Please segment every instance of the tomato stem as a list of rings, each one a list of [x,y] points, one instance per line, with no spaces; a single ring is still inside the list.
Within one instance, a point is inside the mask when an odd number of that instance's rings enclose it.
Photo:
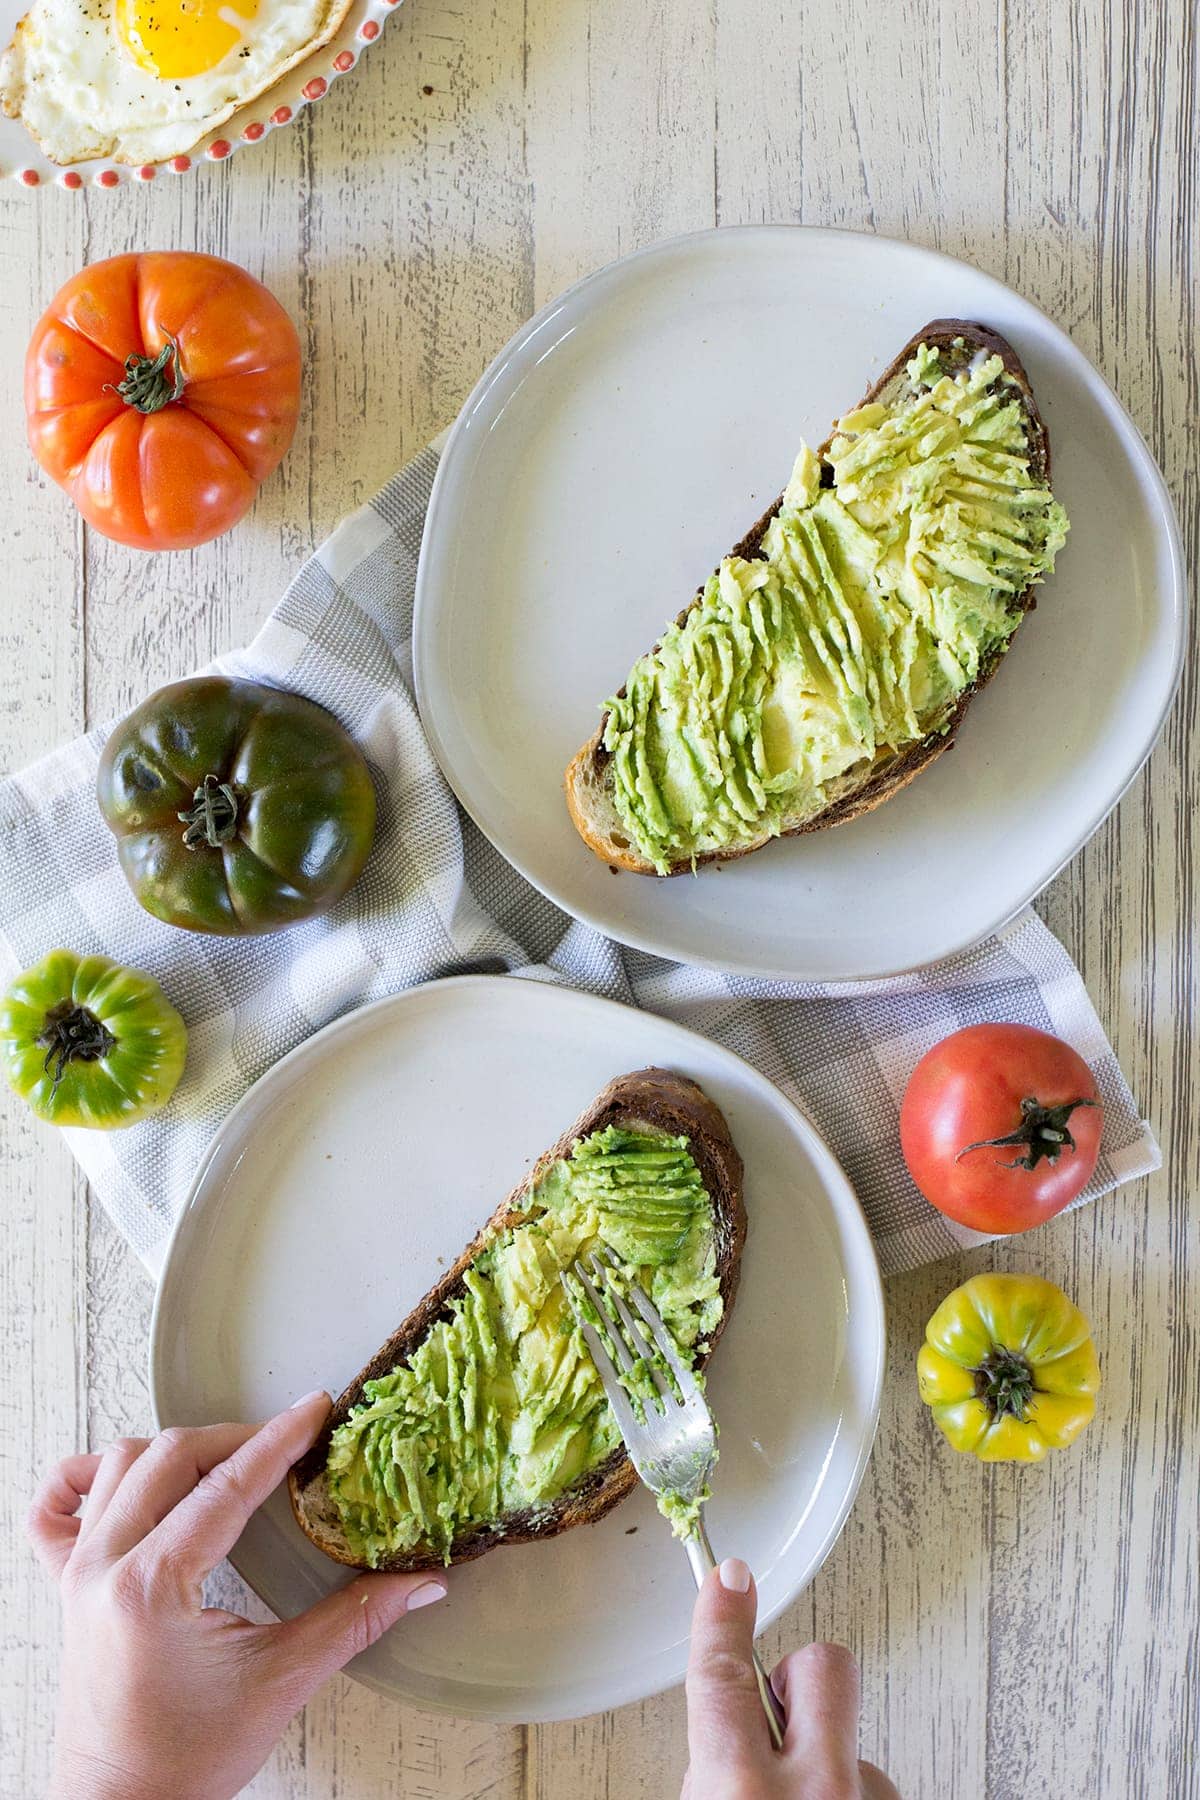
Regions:
[[[1068,1122],[1073,1112],[1080,1107],[1095,1108],[1099,1102],[1082,1098],[1047,1108],[1034,1098],[1025,1098],[1020,1102],[1022,1118],[1020,1126],[1010,1134],[970,1144],[958,1153],[956,1161],[973,1151],[986,1147],[1024,1147],[1027,1153],[1001,1166],[1034,1170],[1043,1156],[1053,1165],[1064,1149],[1076,1149],[1075,1141],[1068,1127]]]
[[[57,1090],[63,1078],[68,1063],[74,1060],[88,1062],[100,1060],[116,1045],[116,1038],[91,1011],[64,999],[45,1014],[42,1030],[35,1040],[38,1046],[47,1049],[43,1069],[49,1074],[53,1062],[53,1090]]]
[[[1020,1422],[1025,1422],[1028,1408],[1034,1389],[1033,1373],[1028,1362],[1024,1356],[1003,1346],[993,1346],[974,1370],[977,1395],[997,1418],[1010,1414]]]
[[[115,391],[126,403],[145,415],[153,414],[171,403],[179,400],[186,384],[178,343],[169,336],[156,357],[132,353],[124,362],[125,376],[111,391]],[[168,367],[173,361],[173,370],[168,373]]]
[[[194,805],[189,809],[178,812],[177,816],[187,827],[183,835],[184,845],[192,850],[203,844],[213,848],[223,847],[235,837],[239,810],[237,797],[232,787],[209,773],[194,791]]]

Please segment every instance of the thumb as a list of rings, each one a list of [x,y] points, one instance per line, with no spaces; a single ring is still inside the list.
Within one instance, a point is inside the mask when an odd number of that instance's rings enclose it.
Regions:
[[[277,1681],[295,1700],[296,1707],[304,1703],[324,1682],[352,1658],[369,1648],[403,1615],[445,1598],[447,1584],[440,1574],[422,1571],[410,1574],[373,1574],[362,1576],[330,1594],[298,1616],[270,1629],[270,1656]]]
[[[749,1567],[739,1559],[728,1559],[708,1574],[699,1592],[693,1616],[690,1656],[686,1682],[689,1752],[692,1766],[713,1772],[748,1775],[767,1767],[773,1755],[751,1660],[756,1612],[756,1591]]]

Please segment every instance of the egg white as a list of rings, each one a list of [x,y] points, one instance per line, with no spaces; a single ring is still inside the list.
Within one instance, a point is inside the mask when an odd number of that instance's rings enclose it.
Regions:
[[[192,77],[160,79],[134,62],[117,36],[111,0],[36,0],[0,61],[0,105],[9,116],[19,117],[50,159],[62,165],[100,156],[135,164],[155,162],[183,153],[336,33],[352,0],[261,0],[256,17],[238,24],[245,36],[212,69]]]

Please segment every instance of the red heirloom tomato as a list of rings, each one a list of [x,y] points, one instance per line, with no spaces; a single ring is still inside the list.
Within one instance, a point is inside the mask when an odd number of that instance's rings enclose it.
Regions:
[[[954,1032],[925,1055],[911,1076],[901,1107],[901,1146],[910,1174],[927,1200],[955,1221],[984,1232],[1011,1233],[1025,1231],[1058,1213],[1084,1189],[1096,1166],[1104,1120],[1095,1083],[1085,1062],[1069,1045],[1049,1034],[1021,1024],[982,1024]]]
[[[60,290],[36,327],[25,358],[25,401],[29,442],[42,468],[69,493],[86,521],[111,539],[144,550],[189,548],[223,533],[247,511],[261,482],[274,470],[292,441],[300,400],[300,347],[295,329],[282,307],[261,283],[232,263],[206,255],[165,252],[116,256],[83,269]]]

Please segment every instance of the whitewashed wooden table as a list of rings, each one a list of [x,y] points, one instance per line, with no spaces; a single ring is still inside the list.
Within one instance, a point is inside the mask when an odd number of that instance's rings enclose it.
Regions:
[[[0,767],[13,768],[249,635],[309,549],[451,418],[484,364],[534,308],[583,272],[659,236],[716,223],[789,219],[899,234],[971,259],[1039,302],[1073,335],[1118,390],[1168,474],[1196,566],[1198,493],[1200,181],[1194,12],[1187,0],[952,0],[801,7],[782,0],[407,0],[379,46],[300,124],[224,165],[113,192],[7,191],[0,198],[0,524]],[[1167,1158],[1161,1175],[1024,1239],[890,1282],[891,1367],[876,1455],[841,1543],[767,1648],[821,1635],[848,1641],[864,1663],[863,1752],[891,1770],[907,1800],[1173,1800],[1200,1793],[1197,1741],[1200,1113],[1194,1068],[1198,917],[1196,675],[1194,660],[1161,745],[1120,808],[1040,904],[1077,959]],[[64,498],[41,479],[24,446],[19,359],[39,308],[82,262],[143,246],[197,248],[235,258],[263,277],[297,319],[308,363],[306,407],[291,455],[239,529],[195,553],[145,559],[84,531]],[[147,1427],[148,1283],[89,1197],[63,1146],[5,1097],[1,1247],[0,1795],[33,1800],[45,1780],[56,1682],[57,1601],[27,1553],[19,1526],[33,1473],[67,1451]],[[249,1791],[263,1800],[657,1800],[676,1791],[686,1743],[680,1693],[577,1724],[524,1730],[449,1723],[397,1708],[339,1677],[304,1713]],[[983,1266],[1038,1268],[1074,1293],[1096,1326],[1107,1381],[1100,1419],[1076,1451],[1040,1471],[982,1470],[935,1445],[919,1411],[911,1365],[926,1314],[956,1279]]]

